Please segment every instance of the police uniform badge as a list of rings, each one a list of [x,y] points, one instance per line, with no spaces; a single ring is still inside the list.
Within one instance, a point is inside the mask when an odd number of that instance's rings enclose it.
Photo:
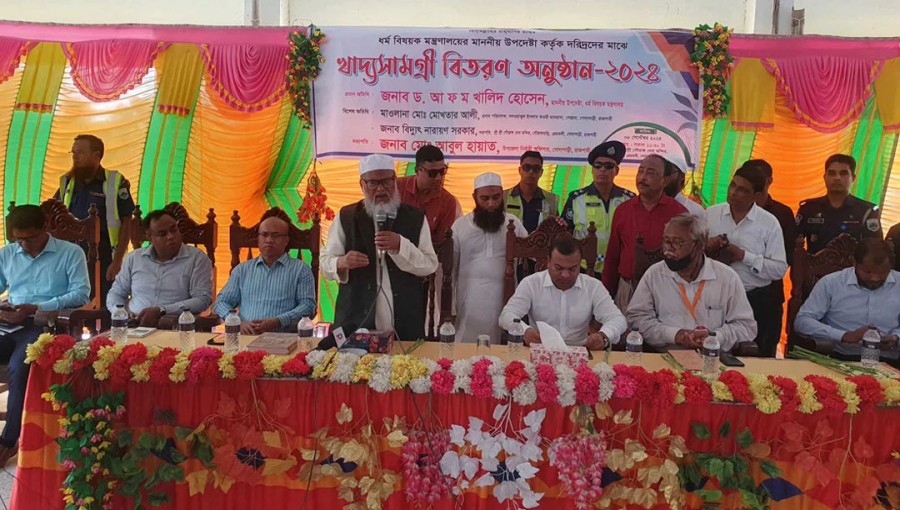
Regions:
[[[118,193],[118,198],[124,200],[128,199],[130,195],[128,188],[124,187],[120,187]]]
[[[869,218],[866,222],[866,227],[869,231],[873,232],[877,232],[879,230],[880,226],[880,222],[878,218]]]

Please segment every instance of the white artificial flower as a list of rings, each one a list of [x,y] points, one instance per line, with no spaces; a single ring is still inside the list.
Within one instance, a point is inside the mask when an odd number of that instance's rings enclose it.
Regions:
[[[373,371],[368,383],[368,386],[375,391],[381,393],[386,393],[392,389],[390,379],[392,360],[391,356],[384,355],[378,357],[374,365]]]
[[[453,393],[461,391],[468,395],[472,394],[470,386],[471,386],[472,359],[460,359],[454,361],[451,367],[451,370],[455,377],[453,389]]]
[[[359,361],[360,357],[359,355],[347,353],[342,353],[334,362],[334,368],[329,378],[329,382],[344,383],[349,383]]]
[[[534,384],[532,381],[528,381],[521,384],[512,391],[512,398],[515,403],[522,406],[529,406],[535,403],[537,399],[536,389]]]
[[[609,364],[605,363],[599,363],[593,367],[594,372],[599,376],[599,401],[604,402],[612,398],[614,390],[613,380],[615,376],[615,372]]]
[[[558,402],[561,406],[566,407],[572,406],[576,404],[575,382],[575,371],[567,365],[556,365],[558,393]]]

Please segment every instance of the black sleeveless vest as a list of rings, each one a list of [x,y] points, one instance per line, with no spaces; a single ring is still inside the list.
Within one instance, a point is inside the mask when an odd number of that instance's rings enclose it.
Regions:
[[[378,289],[376,273],[378,266],[374,242],[375,228],[374,220],[366,211],[362,201],[343,207],[338,216],[345,235],[345,252],[356,251],[367,254],[370,262],[366,267],[350,270],[347,283],[339,286],[334,322],[335,327],[343,327],[346,335],[362,327],[374,330],[376,313],[374,309],[364,324],[365,315],[375,302]],[[393,303],[394,328],[400,340],[413,341],[424,337],[425,310],[424,295],[424,278],[400,270],[388,254],[383,257],[388,267]],[[417,246],[419,237],[424,220],[424,211],[402,203],[391,229]]]

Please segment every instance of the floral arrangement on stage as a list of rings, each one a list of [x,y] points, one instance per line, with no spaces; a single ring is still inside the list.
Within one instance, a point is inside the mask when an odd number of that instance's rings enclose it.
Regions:
[[[334,211],[326,205],[327,200],[327,196],[315,169],[315,162],[313,169],[307,181],[307,188],[305,197],[301,206],[298,212],[298,217],[299,221],[305,223],[311,221],[315,218],[324,218],[328,221],[334,220],[335,215]]]
[[[288,89],[293,101],[293,110],[300,119],[304,127],[309,127],[311,123],[311,85],[318,75],[324,60],[321,51],[321,46],[326,38],[319,28],[312,28],[310,36],[301,31],[294,31],[290,36],[290,49],[288,54],[289,64],[287,75]]]
[[[900,379],[861,375],[843,378],[808,375],[799,380],[773,375],[745,374],[732,370],[723,371],[714,381],[689,372],[662,370],[650,372],[639,366],[597,364],[593,366],[582,365],[574,369],[564,365],[534,364],[528,361],[505,362],[496,357],[484,356],[457,360],[441,359],[437,361],[408,355],[362,355],[331,351],[300,352],[293,355],[277,355],[248,351],[231,354],[216,348],[204,346],[188,352],[137,343],[122,345],[100,338],[78,343],[70,336],[44,334],[27,349],[27,360],[60,374],[68,374],[90,367],[96,380],[107,382],[113,390],[123,389],[128,382],[177,383],[195,383],[208,379],[306,378],[337,383],[361,383],[380,393],[408,388],[418,394],[431,393],[442,395],[462,393],[482,398],[509,399],[523,407],[537,403],[553,403],[563,406],[592,405],[615,398],[635,398],[653,407],[667,408],[684,403],[735,402],[753,406],[764,414],[801,412],[809,415],[821,411],[828,415],[857,414],[862,406],[900,406]]]
[[[706,114],[715,118],[722,117],[727,114],[730,101],[727,91],[726,82],[731,71],[734,66],[734,59],[729,52],[729,43],[732,32],[727,26],[717,23],[712,27],[705,24],[699,26],[693,30],[695,45],[691,58],[693,65],[697,67],[704,87],[704,110]]]

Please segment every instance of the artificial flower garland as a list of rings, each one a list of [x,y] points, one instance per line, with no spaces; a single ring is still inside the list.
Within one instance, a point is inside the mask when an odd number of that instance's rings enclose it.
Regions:
[[[290,34],[289,40],[290,48],[288,55],[289,63],[287,74],[288,91],[292,99],[294,112],[299,118],[303,127],[309,127],[311,123],[311,85],[318,75],[324,60],[321,51],[321,44],[326,40],[320,29],[312,28],[310,36],[301,31],[296,31]]]
[[[359,355],[332,351],[299,352],[293,355],[275,355],[247,351],[226,355],[222,350],[205,346],[186,353],[171,347],[163,348],[136,343],[122,346],[102,337],[78,343],[70,336],[45,334],[28,347],[26,360],[63,375],[91,366],[96,380],[108,381],[115,390],[130,382],[193,383],[211,379],[251,380],[259,378],[300,377],[339,383],[361,383],[380,393],[408,388],[419,394],[432,392],[439,395],[461,393],[482,398],[511,399],[523,407],[539,402],[570,406],[578,404],[591,405],[614,398],[637,398],[653,407],[665,409],[683,403],[735,402],[751,405],[764,414],[799,412],[809,414],[824,410],[828,415],[857,414],[862,406],[900,406],[900,379],[862,375],[846,378],[809,375],[797,381],[782,376],[751,374],[728,370],[712,381],[688,372],[678,372],[666,369],[650,372],[639,366],[599,364],[572,369],[564,365],[534,364],[529,361],[505,362],[496,357],[484,356],[457,360],[441,359],[437,361],[406,355]]]
[[[298,213],[299,222],[306,223],[311,221],[315,218],[320,218],[324,217],[327,221],[331,221],[335,218],[335,214],[334,210],[327,206],[327,196],[316,171],[314,162],[313,170],[307,181],[307,188],[305,197]]]
[[[692,63],[698,69],[704,88],[704,112],[715,119],[727,115],[730,101],[727,91],[726,82],[734,64],[734,59],[729,52],[729,43],[732,32],[727,26],[716,23],[713,27],[703,24],[694,29],[692,33],[695,45],[694,50],[690,55]]]

